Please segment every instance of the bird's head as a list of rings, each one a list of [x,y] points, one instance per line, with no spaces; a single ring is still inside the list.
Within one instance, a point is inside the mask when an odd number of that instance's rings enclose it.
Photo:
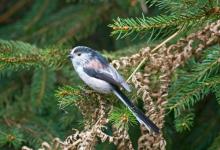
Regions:
[[[84,46],[78,46],[73,48],[68,56],[68,58],[70,58],[74,66],[75,67],[85,65],[83,64],[88,63],[93,56],[94,54],[94,50],[91,49],[91,48]]]

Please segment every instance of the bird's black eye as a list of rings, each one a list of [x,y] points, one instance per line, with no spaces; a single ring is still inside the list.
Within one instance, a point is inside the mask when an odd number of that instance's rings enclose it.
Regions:
[[[81,53],[76,54],[79,56],[81,56]]]

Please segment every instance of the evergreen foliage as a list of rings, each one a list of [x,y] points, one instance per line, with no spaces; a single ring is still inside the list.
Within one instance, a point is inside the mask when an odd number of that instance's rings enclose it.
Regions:
[[[220,16],[220,2],[216,0],[128,0],[114,1],[92,0],[39,0],[35,1],[31,0],[11,1],[1,0],[0,5],[0,149],[26,149],[30,147],[36,149],[44,147],[44,149],[63,149],[63,147],[95,149],[174,149],[208,149],[212,150],[220,148],[220,72]],[[86,86],[82,82],[74,71],[71,63],[67,58],[70,49],[77,45],[86,45],[99,50],[105,50],[101,51],[126,78],[130,76],[132,80],[130,81],[133,92],[128,95],[145,113],[152,120],[161,128],[161,133],[156,135],[146,132],[144,127],[140,126],[131,112],[118,101],[114,96],[98,94]],[[197,33],[199,37],[197,41],[192,39]],[[211,33],[202,33],[210,28]],[[119,40],[115,40],[110,34],[114,35]],[[215,29],[211,23],[216,23]],[[207,43],[202,46],[201,41]],[[148,46],[156,48],[145,48]]]
[[[137,124],[136,118],[134,117],[128,109],[129,108],[122,107],[124,108],[119,108],[115,107],[114,110],[113,109],[109,117],[110,121],[114,124],[115,124],[115,126],[119,128],[121,126],[125,126],[125,128],[126,128],[130,127],[127,125],[133,125]]]
[[[174,111],[174,115],[176,119],[175,124],[177,131],[181,131],[184,129],[189,129],[189,128],[193,123],[193,119],[195,114],[188,114],[186,113],[183,118],[181,117],[182,113],[186,111],[192,109],[195,104],[204,99],[204,97],[211,93],[215,93],[216,95],[217,101],[218,99],[218,94],[217,90],[219,86],[219,62],[220,50],[218,45],[217,47],[213,47],[207,50],[204,55],[202,59],[198,62],[193,64],[194,65],[190,65],[190,71],[189,73],[185,72],[182,74],[178,74],[179,78],[175,81],[173,85],[170,89],[169,98],[169,102],[167,106],[169,110],[173,110]],[[179,124],[182,124],[183,127],[181,128]]]
[[[133,33],[136,33],[136,36],[144,32],[146,33],[141,36],[146,36],[147,33],[150,40],[160,37],[163,37],[171,34],[176,31],[176,29],[184,28],[183,32],[188,32],[190,28],[197,27],[203,25],[207,22],[215,18],[220,14],[219,7],[219,2],[217,1],[202,0],[197,2],[195,1],[174,1],[170,0],[158,1],[147,1],[150,5],[154,5],[158,6],[162,10],[166,9],[168,15],[160,15],[153,17],[145,17],[145,16],[133,18],[127,18],[123,19],[119,17],[115,21],[114,19],[114,24],[109,25],[113,30],[112,35],[118,35],[117,38],[124,38],[129,35],[133,35]],[[149,30],[151,32],[145,32]]]

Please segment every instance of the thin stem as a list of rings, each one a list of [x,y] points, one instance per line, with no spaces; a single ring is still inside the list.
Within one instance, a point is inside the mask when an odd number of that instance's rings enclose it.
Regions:
[[[163,45],[170,41],[172,39],[176,36],[182,31],[183,27],[182,28],[173,34],[161,43],[155,47],[155,48],[150,51],[153,52],[154,52],[158,49]],[[138,65],[132,73],[128,78],[126,81],[127,83],[132,77],[138,70],[143,64],[146,60],[148,58],[145,57]]]

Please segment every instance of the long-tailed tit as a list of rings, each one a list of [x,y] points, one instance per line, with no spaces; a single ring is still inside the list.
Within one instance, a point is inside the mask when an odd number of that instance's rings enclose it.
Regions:
[[[77,46],[71,50],[69,57],[71,60],[75,70],[78,74],[81,79],[89,86],[96,91],[102,93],[114,93],[129,109],[140,123],[145,125],[145,126],[149,131],[153,131],[157,133],[159,133],[159,129],[149,118],[145,116],[143,112],[136,107],[129,99],[128,97],[121,92],[120,88],[122,87],[126,90],[130,92],[131,91],[129,85],[125,82],[123,78],[116,70],[112,65],[110,65],[108,61],[100,54],[96,51],[88,47],[82,46]]]

